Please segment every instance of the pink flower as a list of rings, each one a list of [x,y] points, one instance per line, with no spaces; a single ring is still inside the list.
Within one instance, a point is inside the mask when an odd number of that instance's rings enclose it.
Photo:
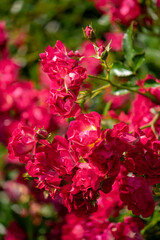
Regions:
[[[141,12],[140,5],[137,0],[94,0],[96,7],[104,14],[109,14],[112,22],[119,22],[126,25],[129,25],[130,22],[135,19],[139,16]],[[133,10],[134,8],[134,12]]]
[[[0,138],[0,142],[1,142],[7,146],[8,144],[9,138],[11,137],[12,133],[17,127],[19,123],[19,119],[13,119],[13,117],[11,117],[9,113],[6,113],[2,114],[1,112],[0,123],[0,133],[1,131]]]
[[[11,95],[14,102],[14,108],[16,111],[17,112],[21,113],[23,111],[31,107],[33,103],[37,100],[38,100],[38,90],[35,89],[33,83],[28,81],[29,82],[25,81],[27,82],[17,82],[11,86]]]
[[[30,108],[25,111],[21,113],[21,121],[28,125],[28,126],[42,128],[44,127],[44,129],[49,129],[51,121],[52,116],[51,115],[46,107],[37,106],[34,104],[30,106]]]
[[[97,51],[99,57],[103,57],[102,56],[105,50],[105,47],[102,45],[104,44],[100,45]]]
[[[100,115],[96,112],[92,112],[88,114],[81,114],[77,117],[75,121],[71,121],[68,129],[67,134],[68,139],[70,142],[72,147],[82,156],[86,156],[90,154],[90,150],[94,147],[97,142],[100,141],[101,137],[100,121],[101,121]]]
[[[105,33],[105,37],[107,41],[107,43],[108,45],[110,41],[111,42],[111,46],[110,44],[111,50],[116,51],[122,51],[122,46],[124,34],[121,32],[108,32],[110,33]]]
[[[75,90],[76,88],[76,92],[79,91],[79,88],[83,80],[87,77],[86,73],[86,69],[85,69],[79,65],[79,62],[75,59],[80,56],[78,52],[77,51],[74,55],[73,51],[67,52],[63,44],[59,41],[58,40],[55,46],[55,47],[48,46],[46,49],[45,53],[41,53],[40,55],[41,59],[41,64],[42,62],[44,73],[45,71],[53,82],[52,84],[52,88],[57,90],[57,89],[65,87],[65,88],[70,87]]]
[[[145,135],[143,131],[139,130],[135,130],[134,135],[135,136],[132,136],[133,141],[129,143],[129,142],[126,137],[126,139],[130,147],[128,146],[125,151],[125,154],[124,163],[127,169],[132,172],[139,175],[143,175],[147,176],[148,182],[153,185],[159,183],[160,181],[160,157],[159,155],[160,145],[159,141],[155,140],[151,140]]]
[[[109,237],[105,239],[110,240],[110,239],[119,240],[133,240],[131,239],[138,240],[143,240],[142,236],[140,235],[140,231],[143,227],[144,226],[142,220],[141,220],[137,218],[125,217],[124,222],[112,223],[110,223],[107,229],[107,237]]]
[[[101,221],[105,221],[105,219],[111,217],[111,216],[115,217],[119,216],[119,212],[123,207],[124,204],[123,203],[120,199],[119,194],[119,185],[117,180],[116,180],[113,185],[112,189],[109,193],[105,194],[104,192],[100,191],[100,196],[97,201],[98,207],[98,211],[93,214],[93,218],[97,218],[103,220]]]
[[[95,39],[95,32],[93,28],[89,25],[90,26],[86,26],[85,31],[84,29],[85,34],[88,39],[93,40]]]
[[[13,133],[12,136],[9,140],[8,149],[9,154],[9,158],[13,159],[18,158],[22,163],[26,163],[31,157],[31,154],[35,149],[36,142],[35,137],[35,131],[31,128],[26,126],[22,126],[20,123],[18,127]]]
[[[27,162],[27,164],[26,168],[30,176],[31,176],[38,179],[34,180],[38,183],[38,188],[43,189],[48,190],[53,199],[54,198],[57,192],[57,191],[61,189],[60,185],[61,181],[64,186],[68,181],[71,182],[72,174],[73,169],[75,168],[78,162],[78,160],[76,154],[69,149],[69,145],[68,141],[64,138],[60,136],[56,136],[51,144],[45,140],[40,140],[39,142],[39,146],[35,155],[33,159]]]
[[[83,217],[81,218],[72,213],[71,213],[67,215],[66,216],[66,224],[62,226],[62,240],[71,240],[69,239],[79,240],[83,239],[84,234],[85,230],[83,225],[85,222],[85,218]]]
[[[86,191],[91,188],[94,190],[98,190],[99,188],[100,183],[102,179],[103,178],[99,177],[95,170],[90,167],[89,164],[85,163],[80,163],[78,167],[79,168],[74,176],[72,180],[73,182],[73,186],[74,186],[80,190],[84,192],[88,192]]]
[[[78,115],[80,113],[81,109],[78,103],[76,103],[76,95],[73,93],[69,91],[70,92],[65,92],[67,91],[63,88],[62,90],[58,91],[53,89],[51,92],[51,95],[48,101],[49,101],[50,106],[50,110],[52,114],[61,116],[67,118],[74,117]]]
[[[0,60],[0,89],[4,89],[8,87],[8,85],[18,80],[19,71],[19,67],[15,62],[14,60],[10,59],[2,59],[4,60]]]
[[[80,53],[85,57],[83,58],[82,59],[82,65],[87,69],[88,73],[88,74],[95,75],[100,74],[98,73],[102,72],[102,68],[100,60],[93,57],[92,56],[96,55],[96,52],[92,42],[88,41],[84,41],[80,48]],[[99,43],[103,43],[102,42],[101,40],[97,40],[99,46]]]
[[[90,154],[88,158],[90,163],[92,163],[104,177],[106,174],[108,178],[112,177],[113,178],[114,176],[114,178],[118,175],[120,167],[120,155],[116,148],[116,144],[112,143],[107,143],[104,141],[102,141],[99,145],[95,147],[91,154]],[[108,181],[110,179],[107,179],[107,180]]]
[[[142,217],[147,217],[151,216],[154,210],[155,205],[154,200],[152,195],[152,191],[146,179],[142,177],[134,176],[130,177],[126,177],[121,180],[120,191],[120,197],[123,202],[127,205],[129,210],[132,210],[133,214],[140,215],[144,216]]]
[[[98,198],[100,192],[90,189],[89,188],[87,192],[80,191],[80,190],[76,188],[71,188],[73,187],[69,184],[67,185],[65,185],[61,188],[60,195],[62,197],[64,205],[65,205],[70,213],[72,211],[77,214],[75,215],[81,216],[90,213],[95,212],[97,209],[96,199]]]
[[[86,72],[86,70],[80,66],[77,66],[74,70],[65,76],[64,79],[65,87],[70,90],[74,91],[78,93],[78,92],[83,80],[87,77]]]
[[[48,169],[50,169],[50,168],[54,170],[60,175],[71,174],[73,169],[76,165],[78,161],[76,154],[69,149],[69,142],[64,138],[60,136],[55,136],[55,137],[52,143],[45,146],[44,150],[46,158],[46,164],[48,165]]]

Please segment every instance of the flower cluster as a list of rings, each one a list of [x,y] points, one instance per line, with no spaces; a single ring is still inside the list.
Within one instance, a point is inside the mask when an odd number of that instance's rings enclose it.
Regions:
[[[87,76],[86,69],[81,66],[79,60],[80,56],[77,50],[74,54],[72,51],[67,52],[63,44],[59,40],[54,47],[48,46],[45,51],[45,53],[40,53],[41,60],[43,67],[44,72],[48,74],[48,75],[52,81],[51,86],[51,95],[49,101],[51,112],[58,115],[68,118],[76,116],[80,113],[81,110],[80,107],[76,101],[79,91],[83,81]]]
[[[51,131],[55,130],[63,123],[65,128],[66,124],[64,120],[60,117],[55,116],[50,114],[48,106],[47,101],[50,95],[48,89],[44,89],[40,90],[36,89],[35,85],[30,81],[21,81],[19,74],[20,66],[15,60],[10,58],[9,55],[5,55],[5,58],[0,59],[0,89],[1,93],[0,98],[1,103],[0,110],[0,132],[1,130],[0,138],[0,142],[7,145],[8,144],[8,140],[11,135],[12,131],[18,126],[19,122],[31,127],[45,128],[46,130]]]
[[[143,132],[136,132],[130,135],[128,126],[123,123],[116,124],[113,129],[101,130],[100,123],[101,118],[99,114],[95,112],[87,114],[80,114],[75,120],[70,122],[66,138],[57,135],[51,143],[47,139],[47,135],[43,134],[44,139],[39,138],[38,133],[30,128],[19,126],[19,129],[14,131],[8,147],[10,158],[18,157],[21,162],[27,164],[26,168],[30,176],[32,176],[38,184],[39,189],[43,188],[50,193],[53,199],[58,192],[69,211],[75,211],[78,215],[97,210],[97,200],[100,190],[107,194],[112,190],[112,186],[120,172],[120,168],[124,165],[129,172],[133,172],[132,176],[126,175],[119,177],[120,197],[124,204],[136,214],[146,217],[150,216],[154,210],[154,202],[152,194],[151,184],[159,183],[159,165],[157,158],[159,150],[159,146],[157,142],[150,142]],[[121,159],[124,159],[122,166]],[[147,176],[147,180],[143,176]]]
[[[131,239],[142,240],[140,232],[144,225],[143,219],[151,216],[156,208],[157,200],[155,196],[160,183],[160,143],[159,139],[160,127],[160,96],[159,79],[149,74],[143,79],[136,81],[136,74],[143,61],[143,53],[134,48],[132,40],[132,32],[138,25],[132,23],[127,33],[121,32],[121,28],[128,26],[131,22],[147,11],[143,9],[143,5],[137,0],[103,0],[94,0],[96,7],[104,14],[108,14],[113,25],[113,31],[103,34],[106,43],[101,40],[96,40],[95,30],[89,25],[84,30],[87,40],[81,45],[80,53],[67,50],[62,42],[58,41],[54,47],[48,46],[44,53],[40,54],[42,69],[39,69],[40,81],[43,88],[37,89],[31,81],[21,80],[19,72],[20,66],[15,60],[9,57],[7,45],[7,36],[4,23],[0,23],[0,49],[5,49],[0,56],[0,89],[2,93],[0,97],[1,102],[0,111],[0,140],[3,144],[8,145],[8,162],[19,162],[20,173],[13,180],[7,179],[2,187],[11,202],[25,204],[31,202],[28,211],[20,211],[21,216],[30,216],[35,225],[40,226],[43,221],[40,209],[44,203],[54,204],[60,213],[62,207],[62,219],[59,225],[63,224],[61,236],[63,240],[72,238],[78,240],[84,239],[89,240]],[[6,234],[6,239],[26,239],[26,234],[17,221],[11,221]],[[122,61],[116,64],[112,63],[115,56],[122,59],[122,40],[123,42],[123,50],[126,55]],[[47,239],[51,239],[58,235],[54,227]],[[51,228],[58,223],[50,221],[47,226]],[[26,183],[22,176],[34,181]],[[149,83],[154,80],[154,86]],[[37,190],[33,190],[36,185]]]

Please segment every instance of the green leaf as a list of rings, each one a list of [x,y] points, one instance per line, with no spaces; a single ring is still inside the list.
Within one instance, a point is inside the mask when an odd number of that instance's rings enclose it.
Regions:
[[[139,53],[138,54],[134,56],[133,61],[133,65],[132,66],[135,73],[139,68],[140,68],[143,63],[145,59],[145,53],[143,52]]]
[[[124,56],[129,66],[133,65],[132,64],[132,59],[134,55],[133,42],[133,24],[131,24],[131,25],[128,29],[124,36],[123,41],[123,48]]]
[[[132,70],[126,67],[126,66],[119,62],[119,63],[114,64],[113,68],[111,70],[111,75],[115,75],[119,77],[127,77],[133,75],[133,74]]]
[[[125,89],[119,89],[121,90],[117,90],[113,92],[113,95],[119,96],[124,95],[128,93],[129,93],[129,91]]]

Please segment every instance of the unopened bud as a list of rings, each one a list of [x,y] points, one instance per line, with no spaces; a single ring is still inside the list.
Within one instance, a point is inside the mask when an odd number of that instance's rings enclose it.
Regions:
[[[92,41],[96,39],[95,32],[95,31],[90,24],[88,27],[87,25],[84,31],[85,38],[86,36],[87,38],[88,39]]]
[[[99,57],[101,58],[99,59],[105,60],[106,59],[111,48],[110,47],[111,41],[105,48],[102,44],[98,49],[97,52]]]
[[[36,134],[36,138],[41,139],[46,139],[48,136],[48,132],[44,129],[39,129]]]

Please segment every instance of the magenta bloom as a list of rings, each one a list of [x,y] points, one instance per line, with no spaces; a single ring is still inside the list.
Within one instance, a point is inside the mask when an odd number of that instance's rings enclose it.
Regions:
[[[151,216],[154,210],[155,205],[153,197],[151,188],[148,183],[146,179],[142,177],[132,176],[134,177],[126,177],[121,180],[120,191],[120,197],[123,202],[127,205],[129,210],[132,210],[133,214],[140,215],[144,216],[142,217],[147,217]]]
[[[52,114],[61,116],[67,118],[74,117],[78,115],[80,113],[81,109],[78,103],[76,103],[76,96],[74,93],[70,92],[65,92],[67,91],[63,88],[62,90],[58,91],[53,89],[51,92],[51,95],[48,101],[49,101],[50,106],[50,110]]]
[[[15,62],[14,60],[10,59],[2,59],[4,60],[0,60],[0,89],[4,89],[8,87],[8,85],[18,80],[19,72],[19,67]]]
[[[96,52],[94,46],[92,42],[86,40],[86,41],[83,42],[80,48],[80,52],[84,57],[82,59],[82,64],[87,70],[88,74],[95,75],[100,74],[98,73],[102,72],[102,68],[100,60],[93,57],[92,56],[96,55]],[[99,40],[97,41],[98,45],[99,45],[103,43],[102,40]]]
[[[101,134],[100,123],[101,119],[99,114],[96,112],[92,112],[88,114],[81,114],[77,117],[75,121],[70,122],[70,124],[67,133],[68,140],[69,140],[74,150],[75,149],[82,157],[89,155],[91,150],[95,145],[95,144],[101,140]]]
[[[93,28],[91,28],[93,27],[89,25],[88,27],[87,25],[84,31],[87,38],[91,40],[95,39],[95,32]]]
[[[108,45],[111,40],[111,44],[110,47],[111,45],[111,50],[116,51],[122,51],[122,46],[124,34],[121,32],[110,32],[108,33],[105,34],[106,41],[107,39],[107,43]]]
[[[8,146],[9,158],[14,159],[18,157],[20,162],[24,163],[31,158],[31,154],[35,149],[36,142],[35,137],[35,133],[33,129],[29,127],[19,125],[19,126],[13,133],[11,138],[10,138]]]
[[[159,153],[160,149],[160,145],[159,141],[155,140],[156,141],[152,140],[152,141],[145,135],[143,131],[139,130],[136,130],[134,134],[136,136],[132,136],[133,141],[131,146],[131,144],[126,148],[125,159],[124,163],[128,171],[135,173],[139,175],[143,175],[147,176],[148,182],[153,185],[159,183],[160,183],[160,158]]]
[[[98,10],[99,10],[104,14],[109,14],[112,22],[119,22],[126,25],[129,25],[130,22],[135,19],[140,15],[141,11],[140,6],[138,2],[138,0],[94,0],[96,6]],[[134,8],[134,12],[133,10]]]
[[[109,239],[120,240],[133,240],[131,239],[138,240],[143,240],[142,236],[140,235],[140,231],[144,226],[142,220],[141,220],[138,218],[125,217],[124,222],[112,223],[110,223],[107,229],[105,237],[107,237],[104,239],[111,240]]]
[[[55,47],[48,46],[45,51],[45,53],[41,53],[40,55],[41,59],[41,64],[42,62],[44,73],[45,71],[53,82],[52,84],[52,88],[57,90],[57,89],[65,87],[67,90],[67,88],[79,90],[79,88],[83,80],[87,77],[86,73],[86,69],[85,69],[79,65],[79,63],[75,58],[81,57],[77,51],[74,55],[73,51],[67,52],[63,44],[59,41],[58,40],[55,46]]]
[[[75,153],[71,151],[70,150],[68,141],[64,138],[60,136],[56,136],[51,144],[46,145],[45,149],[44,149],[46,157],[46,165],[48,165],[48,169],[52,169],[56,171],[60,176],[67,174],[71,174],[73,169],[76,165],[78,161],[78,160]]]
[[[99,177],[95,170],[90,167],[89,164],[85,163],[82,163],[78,165],[79,168],[74,176],[72,180],[73,180],[73,186],[74,186],[80,190],[84,192],[88,192],[86,191],[91,188],[94,190],[98,190],[99,188],[100,183],[102,179],[103,178]]]

